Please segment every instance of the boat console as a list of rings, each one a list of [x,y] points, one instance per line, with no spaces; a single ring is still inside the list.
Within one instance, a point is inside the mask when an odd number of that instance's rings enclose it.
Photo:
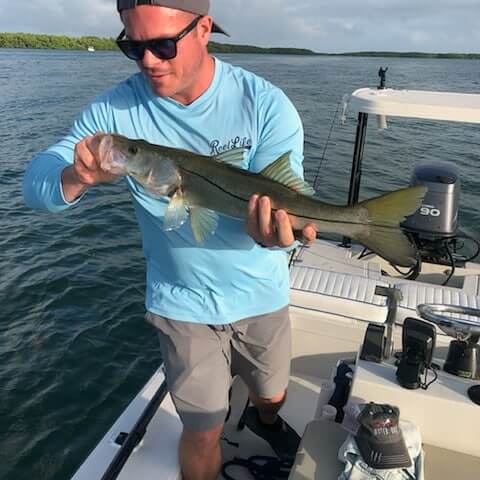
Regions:
[[[417,309],[419,318],[407,318],[403,324],[402,350],[385,359],[384,350],[385,337],[381,337],[382,329],[376,329],[374,323],[367,329],[364,342],[360,349],[355,362],[347,403],[367,403],[388,404],[399,408],[400,418],[414,423],[420,430],[425,458],[425,479],[467,479],[476,478],[480,469],[480,444],[477,439],[480,428],[480,418],[478,354],[478,341],[480,330],[480,310],[453,306],[422,304]],[[343,467],[336,454],[348,434],[339,423],[317,419],[307,426],[290,480],[304,479],[337,478]],[[445,362],[436,356],[436,326],[453,338]]]
[[[406,319],[403,328],[402,352],[382,362],[368,361],[358,358],[351,387],[350,398],[359,398],[378,403],[388,403],[399,407],[402,418],[412,421],[420,428],[423,441],[431,445],[480,457],[480,445],[477,440],[480,429],[480,411],[479,406],[472,397],[477,389],[479,374],[479,347],[477,343],[480,332],[480,321],[474,320],[480,316],[480,310],[453,306],[423,304],[418,307],[418,314],[429,322],[411,318]],[[453,337],[446,360],[442,361],[435,358],[435,329],[432,324],[438,325],[446,334]],[[453,313],[464,317],[452,317]]]
[[[454,338],[450,344],[447,358],[444,365],[444,370],[450,374],[462,377],[476,379],[480,379],[480,345],[477,344],[480,337],[480,310],[470,308],[447,305],[423,304],[418,306],[417,310],[421,317],[436,325],[446,334]],[[452,314],[458,315],[452,318]]]

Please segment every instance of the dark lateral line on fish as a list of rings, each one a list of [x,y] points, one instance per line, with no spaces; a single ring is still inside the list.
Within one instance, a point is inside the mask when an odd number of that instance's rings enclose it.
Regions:
[[[340,224],[353,225],[362,225],[370,227],[378,227],[396,230],[400,228],[395,226],[382,225],[371,223],[365,224],[358,222],[353,222],[338,220],[330,220],[322,218],[312,217],[306,217],[302,215],[297,214],[293,212],[287,212],[287,214],[290,214],[298,218],[308,220],[315,220],[323,222],[336,223]],[[248,199],[238,196],[226,190],[219,185],[207,178],[197,172],[193,172],[182,166],[181,168],[189,173],[198,177],[204,180],[217,188],[229,196],[241,201],[248,203]],[[272,211],[277,211],[280,209],[272,208]]]
[[[182,166],[181,169],[204,180],[208,183],[214,186],[226,194],[230,196],[246,203],[248,203],[248,199],[243,198],[236,195],[226,190],[219,185],[207,178],[200,174],[196,172],[193,172]]]

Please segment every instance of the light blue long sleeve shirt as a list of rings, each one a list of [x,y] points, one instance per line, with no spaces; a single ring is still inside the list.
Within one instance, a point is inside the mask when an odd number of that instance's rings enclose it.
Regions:
[[[208,90],[188,106],[171,99],[155,96],[142,73],[134,75],[97,98],[79,115],[68,135],[57,143],[33,158],[24,177],[24,199],[29,207],[58,212],[70,207],[80,200],[70,203],[64,199],[61,184],[61,174],[64,168],[72,164],[75,145],[84,137],[100,131],[120,134],[132,138],[142,138],[152,143],[190,150],[201,154],[212,155],[238,147],[247,147],[243,168],[257,173],[285,152],[291,151],[291,167],[302,178],[303,128],[296,109],[282,91],[265,80],[243,69],[215,59],[215,75]],[[289,278],[286,251],[262,248],[246,234],[244,221],[221,216],[215,234],[200,247],[195,241],[189,222],[173,232],[163,230],[163,220],[168,198],[154,199],[134,179],[127,178],[142,236],[147,268],[146,308],[155,314],[176,320],[213,324],[224,324],[278,310],[289,303]]]

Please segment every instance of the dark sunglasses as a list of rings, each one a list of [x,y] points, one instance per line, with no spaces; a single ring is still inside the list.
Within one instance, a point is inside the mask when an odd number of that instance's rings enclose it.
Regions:
[[[122,39],[125,35],[125,30],[123,30],[117,38],[116,42],[121,51],[129,58],[135,61],[140,61],[143,59],[146,49],[150,50],[157,58],[164,60],[170,60],[177,56],[177,42],[179,41],[194,29],[202,16],[198,16],[185,28],[174,37],[152,39],[143,41],[139,40]]]

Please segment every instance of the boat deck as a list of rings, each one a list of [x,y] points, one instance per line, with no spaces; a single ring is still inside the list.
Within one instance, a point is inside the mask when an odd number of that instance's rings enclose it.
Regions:
[[[303,249],[292,264],[292,269],[309,269],[309,277],[302,277],[300,287],[292,279],[292,360],[289,393],[281,414],[301,437],[310,421],[320,418],[322,406],[328,401],[327,390],[338,360],[355,359],[369,320],[385,321],[388,314],[387,300],[366,290],[369,283],[399,287],[403,285],[412,286],[423,292],[426,287],[440,289],[442,295],[463,294],[468,301],[478,298],[475,280],[480,272],[479,265],[470,263],[465,269],[458,269],[452,282],[456,287],[441,287],[444,267],[426,265],[421,277],[413,283],[387,274],[384,266],[374,258],[358,259],[356,254],[328,242],[318,241],[310,248]],[[118,478],[124,480],[139,478],[143,480],[172,480],[180,478],[178,465],[177,446],[182,426],[168,394],[150,424],[142,441],[129,458]],[[120,432],[128,432],[164,379],[160,369],[137,396],[78,471],[73,480],[102,479],[102,474],[119,448],[114,442]],[[235,457],[247,458],[253,455],[274,455],[269,446],[246,428],[238,432],[236,427],[247,398],[246,388],[241,380],[235,379],[232,391],[232,413],[225,427],[222,443],[224,462]],[[439,332],[435,357],[440,359],[445,356],[450,339]],[[233,467],[228,472],[234,478],[240,480],[253,479],[245,468]],[[416,314],[407,303],[399,305],[396,322],[401,323],[406,316]],[[401,328],[396,328],[393,341],[397,348],[401,346]],[[335,276],[329,279],[328,288],[320,282],[326,272]],[[335,288],[330,288],[333,281]]]

